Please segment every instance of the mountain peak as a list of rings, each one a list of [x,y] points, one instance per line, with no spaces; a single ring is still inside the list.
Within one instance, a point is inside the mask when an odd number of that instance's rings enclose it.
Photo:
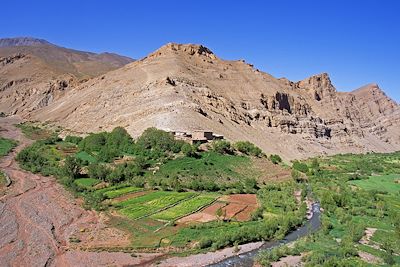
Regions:
[[[314,98],[318,101],[322,100],[324,97],[328,96],[332,96],[336,91],[336,90],[331,81],[328,73],[323,73],[315,75],[314,75],[301,81],[297,82],[298,87],[306,89],[310,91],[314,94]]]
[[[157,50],[150,55],[150,57],[153,56],[159,56],[167,54],[176,53],[181,53],[186,54],[192,56],[194,55],[199,56],[204,56],[209,58],[214,59],[216,58],[215,54],[209,49],[206,47],[202,45],[194,44],[184,44],[172,43],[168,43]]]
[[[40,39],[31,37],[16,37],[14,38],[4,38],[0,39],[0,47],[4,47],[23,46],[36,46],[49,45],[53,46],[54,45],[44,39]]]

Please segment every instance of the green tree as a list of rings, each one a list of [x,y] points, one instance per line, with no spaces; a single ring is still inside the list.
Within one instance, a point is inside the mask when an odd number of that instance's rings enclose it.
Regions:
[[[80,173],[81,169],[81,167],[79,159],[76,158],[71,156],[68,156],[65,160],[63,168],[63,170],[66,176],[72,179],[74,179],[78,177]]]

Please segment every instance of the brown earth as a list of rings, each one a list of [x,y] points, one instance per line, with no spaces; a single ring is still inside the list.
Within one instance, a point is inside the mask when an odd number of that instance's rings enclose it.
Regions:
[[[257,69],[241,60],[235,61],[220,59],[208,49],[200,45],[167,44],[146,57],[103,75],[72,86],[73,90],[53,89],[57,94],[34,110],[24,107],[25,119],[48,121],[62,126],[74,132],[94,132],[111,129],[117,126],[125,127],[132,136],[138,136],[147,127],[156,127],[167,130],[191,131],[208,129],[223,135],[230,140],[247,140],[253,142],[269,154],[280,154],[286,159],[302,158],[311,156],[351,152],[360,153],[369,151],[382,152],[400,150],[400,109],[398,104],[386,96],[377,84],[370,84],[352,92],[337,92],[328,75],[324,73],[296,82],[282,78],[278,79]],[[13,59],[0,69],[8,68],[10,73],[17,75],[16,69],[20,66],[30,68],[29,58]],[[17,97],[11,88],[0,93],[3,97],[0,103]],[[5,113],[16,109],[12,107],[8,109],[0,104]],[[74,84],[68,77],[61,79],[68,84]],[[25,76],[23,71],[20,78],[14,80],[23,80]],[[60,81],[52,87],[60,88]],[[33,88],[28,84],[23,88]],[[61,82],[62,89],[66,83]],[[4,86],[8,85],[4,82],[0,82]]]
[[[239,221],[246,221],[250,219],[252,212],[254,212],[258,206],[257,199],[255,194],[235,194],[220,197],[218,201],[198,212],[187,216],[182,218],[177,221],[178,224],[184,224],[196,222],[206,222],[213,221],[219,219],[216,214],[218,209],[222,209],[223,219],[235,219]]]
[[[110,53],[104,53],[98,54],[70,49],[54,45],[44,40],[23,37],[21,38],[8,38],[0,39],[0,111],[12,114],[16,114],[23,115],[43,107],[63,96],[67,91],[71,90],[81,83],[89,79],[120,67],[133,61],[129,58]]]
[[[24,137],[14,125],[20,121],[14,117],[0,118],[1,126],[6,131],[0,131],[3,137],[11,138],[19,141],[18,147],[11,153],[0,161],[1,170],[8,174],[12,181],[12,185],[7,190],[6,195],[0,197],[0,261],[2,266],[108,266],[139,265],[161,255],[156,253],[133,257],[129,254],[117,252],[88,252],[83,250],[87,249],[128,246],[130,244],[128,235],[121,231],[108,226],[107,219],[104,215],[82,209],[69,193],[52,177],[37,175],[21,170],[14,158],[17,152],[32,142]],[[73,243],[77,240],[81,242]]]

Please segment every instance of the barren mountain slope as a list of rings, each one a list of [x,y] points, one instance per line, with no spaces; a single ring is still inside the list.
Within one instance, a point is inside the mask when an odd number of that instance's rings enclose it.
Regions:
[[[120,67],[133,61],[129,58],[109,53],[98,54],[68,49],[54,45],[44,40],[25,37],[20,38],[10,38],[0,39],[0,111],[8,113],[16,113],[25,114],[33,110],[45,106],[50,102],[58,98],[65,93],[65,91],[77,85],[82,81]]]
[[[31,119],[47,120],[55,122],[77,132],[108,130],[116,126],[124,126],[132,135],[139,135],[146,127],[154,126],[168,130],[180,130],[209,129],[221,134],[232,140],[248,140],[255,143],[269,153],[278,153],[289,159],[327,153],[378,151],[390,151],[400,149],[399,130],[399,106],[391,100],[374,84],[350,93],[340,93],[336,91],[327,74],[320,74],[296,83],[285,79],[277,79],[256,69],[242,61],[225,61],[218,58],[204,46],[168,44],[147,57],[84,83],[47,107],[31,114]]]

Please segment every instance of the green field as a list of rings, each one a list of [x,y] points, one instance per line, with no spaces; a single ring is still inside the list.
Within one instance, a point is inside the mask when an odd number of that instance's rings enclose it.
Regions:
[[[100,181],[96,179],[90,178],[79,178],[74,181],[77,185],[83,188],[91,188],[97,184],[101,182]]]
[[[213,195],[209,194],[204,194],[197,196],[186,201],[182,202],[175,206],[156,214],[152,215],[151,218],[159,220],[167,221],[171,221],[184,216],[200,209],[201,208],[210,204],[216,199],[218,195],[214,194]]]
[[[17,144],[18,143],[14,140],[0,137],[0,157],[7,155]]]
[[[96,163],[97,161],[97,159],[96,158],[85,151],[81,151],[77,153],[76,152],[75,157],[80,159],[84,161],[86,161],[90,163]]]
[[[204,190],[213,191],[222,186],[220,185],[230,185],[248,179],[255,179],[261,175],[261,173],[258,169],[254,167],[249,157],[221,154],[213,152],[205,152],[199,158],[189,157],[182,157],[169,161],[161,166],[159,171],[153,176],[157,179],[164,180],[179,179],[184,185],[186,187],[196,190]]]
[[[385,266],[400,265],[400,212],[400,186],[397,182],[400,177],[400,152],[387,154],[376,154],[370,153],[363,155],[346,154],[308,160],[304,162],[310,167],[309,176],[309,182],[315,196],[320,202],[323,209],[322,218],[322,227],[318,232],[297,242],[293,248],[278,248],[263,253],[259,258],[259,262],[266,266],[277,259],[284,255],[306,253],[307,257],[302,258],[306,266],[377,266],[358,257],[360,251],[366,252],[376,257]],[[376,230],[366,245],[360,244],[367,228],[375,228]]]
[[[396,174],[392,174],[390,175],[376,176],[372,176],[367,179],[363,180],[350,181],[350,183],[355,185],[366,190],[376,190],[390,193],[394,194],[400,192],[400,175]]]
[[[121,213],[132,219],[136,219],[148,215],[150,215],[160,210],[175,204],[185,199],[195,196],[195,193],[185,192],[181,193],[175,192],[171,192],[157,191],[159,192],[154,192],[138,197],[127,200],[114,204],[115,206],[119,208]]]
[[[127,186],[129,187],[125,187],[117,189],[106,191],[103,193],[107,198],[111,199],[116,198],[123,195],[130,193],[136,192],[143,191],[143,188],[139,188],[131,186]]]

